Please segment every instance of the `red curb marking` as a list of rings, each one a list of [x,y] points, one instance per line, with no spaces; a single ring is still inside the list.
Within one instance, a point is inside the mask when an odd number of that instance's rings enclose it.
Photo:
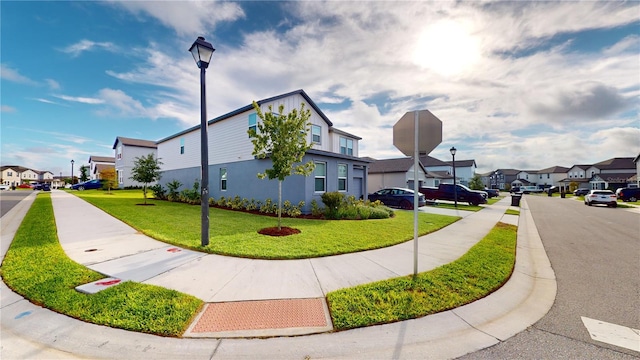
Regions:
[[[173,252],[171,253],[179,252],[182,250],[178,248],[171,248],[166,250],[169,252]]]
[[[99,285],[108,286],[117,284],[122,281],[119,279],[113,279],[115,280],[105,281],[97,282],[94,284]]]

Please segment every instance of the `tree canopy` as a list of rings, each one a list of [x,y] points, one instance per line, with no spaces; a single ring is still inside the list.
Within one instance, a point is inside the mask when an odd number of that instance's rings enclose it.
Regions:
[[[145,156],[135,158],[134,164],[130,178],[135,181],[143,184],[143,190],[144,202],[146,205],[147,195],[147,188],[149,183],[153,183],[161,178],[160,171],[160,166],[161,164],[160,159],[156,159],[152,153]]]
[[[288,114],[284,114],[284,105],[279,105],[277,113],[273,111],[273,107],[270,105],[267,112],[263,112],[258,104],[254,100],[253,107],[261,121],[257,123],[255,128],[250,128],[248,132],[254,147],[252,155],[259,159],[270,158],[273,167],[267,169],[262,173],[257,174],[260,179],[267,177],[271,180],[275,179],[279,180],[278,211],[278,228],[281,229],[281,220],[282,202],[281,198],[282,184],[286,177],[295,174],[307,176],[311,174],[315,167],[313,161],[302,164],[303,157],[312,146],[307,140],[311,124],[309,120],[311,113],[309,109],[305,109],[305,103],[301,104],[300,109],[293,109]]]

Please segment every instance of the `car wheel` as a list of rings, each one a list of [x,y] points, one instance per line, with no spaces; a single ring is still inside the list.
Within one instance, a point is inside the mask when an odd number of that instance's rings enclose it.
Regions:
[[[81,191],[85,190],[84,186],[80,186],[79,185],[78,190]]]
[[[590,206],[592,205],[591,202],[586,202],[587,205]]]
[[[400,204],[400,206],[402,209],[411,210],[413,209],[413,207],[412,203],[407,200],[402,200]]]
[[[633,196],[629,198],[628,201],[631,202],[636,202],[637,200],[637,198]]]
[[[617,203],[614,203],[610,205],[612,208],[616,208],[617,207]]]

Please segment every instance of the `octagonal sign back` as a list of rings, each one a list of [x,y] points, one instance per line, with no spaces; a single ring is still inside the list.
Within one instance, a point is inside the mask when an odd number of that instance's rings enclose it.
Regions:
[[[418,150],[420,154],[428,154],[440,144],[442,140],[442,122],[428,110],[418,110]],[[415,132],[415,110],[404,114],[393,127],[393,145],[407,156],[413,156],[414,152]]]

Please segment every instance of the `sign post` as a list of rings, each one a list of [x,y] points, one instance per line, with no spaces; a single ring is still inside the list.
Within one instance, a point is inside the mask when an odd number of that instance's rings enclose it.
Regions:
[[[393,127],[393,142],[395,146],[407,156],[413,156],[414,162],[414,184],[413,188],[414,192],[414,276],[416,276],[418,271],[418,227],[419,187],[419,178],[418,174],[419,166],[419,155],[423,154],[427,155],[442,142],[442,122],[430,112],[427,110],[418,110],[405,113],[397,123]]]

